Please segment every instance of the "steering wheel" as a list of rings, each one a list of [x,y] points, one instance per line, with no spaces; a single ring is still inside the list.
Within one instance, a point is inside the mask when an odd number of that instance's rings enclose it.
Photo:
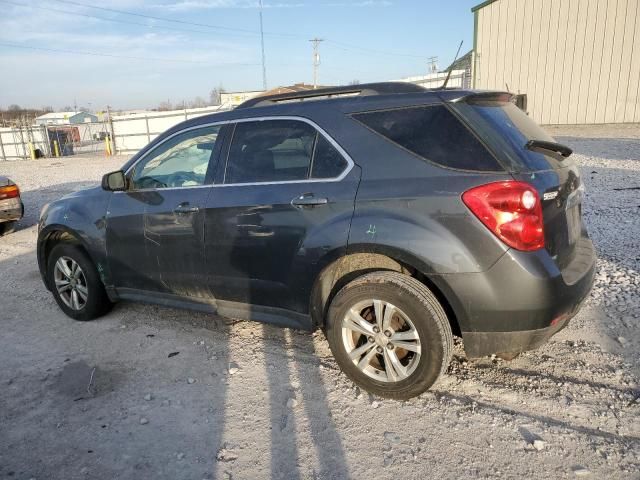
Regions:
[[[179,172],[172,174],[168,177],[167,182],[168,187],[180,187],[184,185],[188,181],[193,181],[200,185],[200,179],[194,172]]]

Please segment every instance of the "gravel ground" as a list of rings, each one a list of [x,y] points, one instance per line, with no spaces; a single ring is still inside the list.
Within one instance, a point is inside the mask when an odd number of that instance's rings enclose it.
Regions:
[[[36,220],[43,203],[96,182],[104,172],[118,168],[125,158],[80,157],[0,164],[0,172],[19,182],[27,210],[18,232],[0,239],[0,478],[32,479],[176,479],[247,478],[325,479],[342,478],[520,478],[537,479],[586,477],[595,479],[640,478],[640,319],[640,221],[640,127],[553,128],[551,133],[574,148],[587,188],[585,216],[599,253],[597,283],[586,305],[572,323],[545,346],[509,362],[487,358],[473,363],[465,361],[459,344],[448,374],[427,393],[406,403],[379,399],[359,390],[339,371],[320,332],[314,335],[207,315],[152,306],[121,303],[104,319],[80,324],[64,316],[40,281],[35,258]]]

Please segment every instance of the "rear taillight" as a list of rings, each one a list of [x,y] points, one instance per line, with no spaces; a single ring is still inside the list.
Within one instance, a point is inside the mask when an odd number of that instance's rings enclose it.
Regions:
[[[522,251],[532,251],[540,249],[545,247],[541,202],[537,192],[532,186],[524,182],[514,181],[503,181],[484,185],[470,189],[462,195],[462,200],[471,211],[499,238],[509,246]]]
[[[0,200],[19,197],[20,193],[19,192],[19,188],[15,185],[8,185],[10,186],[6,186],[0,187]]]

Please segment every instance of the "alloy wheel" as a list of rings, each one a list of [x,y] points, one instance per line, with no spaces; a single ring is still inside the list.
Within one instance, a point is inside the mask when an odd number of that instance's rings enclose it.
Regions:
[[[421,354],[421,345],[419,335],[412,321],[401,309],[388,302],[376,298],[359,302],[347,311],[342,321],[342,336],[343,344],[350,359],[364,374],[379,381],[388,382],[397,382],[408,378],[418,366]]]
[[[87,281],[84,273],[79,264],[71,258],[63,256],[56,261],[54,269],[54,281],[57,292],[60,298],[67,307],[77,311],[82,309],[86,304],[88,296],[88,292]]]

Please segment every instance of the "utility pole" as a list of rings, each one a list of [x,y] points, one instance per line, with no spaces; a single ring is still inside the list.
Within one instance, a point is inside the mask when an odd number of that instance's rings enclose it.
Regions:
[[[316,38],[308,40],[313,43],[313,88],[316,89],[318,81],[318,68],[320,64],[319,45],[324,39]]]
[[[436,73],[437,71],[437,63],[438,57],[436,56],[431,56],[433,57],[428,57],[428,62],[429,66],[428,71],[430,73]]]
[[[265,50],[264,42],[263,19],[263,4],[262,0],[260,0],[259,5],[260,11],[259,9],[260,29],[261,40],[262,62],[263,86],[263,90],[266,91],[267,89],[266,65]]]

